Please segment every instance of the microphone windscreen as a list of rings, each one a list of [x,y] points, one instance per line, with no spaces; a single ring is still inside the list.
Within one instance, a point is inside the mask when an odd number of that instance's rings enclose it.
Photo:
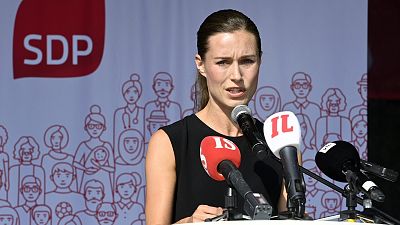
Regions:
[[[353,145],[345,141],[338,140],[327,144],[317,152],[315,159],[316,164],[321,171],[329,177],[334,180],[342,182],[346,182],[346,177],[342,170],[343,170],[344,165],[350,163],[357,171],[360,167],[360,158],[356,149]]]
[[[219,173],[217,168],[220,162],[224,160],[229,160],[238,168],[240,165],[241,160],[241,156],[239,148],[231,141],[225,138],[217,136],[206,136],[202,141],[200,147],[200,157],[203,167],[209,176],[214,179],[219,181],[224,180],[223,175]]]
[[[263,127],[265,139],[269,147],[276,157],[281,158],[279,153],[282,148],[289,146],[295,147],[298,151],[300,146],[301,130],[299,122],[296,116],[293,112],[287,111],[282,111],[284,112],[279,112],[272,115],[268,117],[264,123]]]
[[[251,117],[252,113],[251,110],[248,106],[244,105],[239,105],[235,107],[234,108],[231,113],[231,117],[232,121],[236,122],[237,124],[237,120],[240,114],[244,113],[250,115]]]

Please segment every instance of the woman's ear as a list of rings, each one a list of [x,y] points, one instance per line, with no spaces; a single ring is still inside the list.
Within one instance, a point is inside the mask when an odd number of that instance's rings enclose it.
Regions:
[[[206,77],[206,75],[204,67],[204,63],[200,55],[196,54],[195,59],[195,61],[197,69],[202,76]]]

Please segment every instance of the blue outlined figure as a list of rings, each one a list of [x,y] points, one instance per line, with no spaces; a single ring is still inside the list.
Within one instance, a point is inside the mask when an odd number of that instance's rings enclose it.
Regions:
[[[368,129],[367,110],[365,109],[361,109],[360,114],[357,115],[353,117],[351,121],[352,131],[353,136],[352,134],[353,139],[351,142],[356,148],[359,154],[361,159],[367,160],[367,139]]]
[[[315,123],[317,119],[321,116],[321,110],[317,103],[312,102],[307,99],[312,89],[312,81],[311,76],[303,72],[296,72],[292,77],[292,82],[290,88],[295,96],[294,100],[283,105],[282,110],[285,111],[291,111],[296,114],[296,113],[307,115],[310,120],[313,130],[315,130]]]
[[[8,201],[6,200],[8,200],[9,180],[9,157],[7,153],[5,151],[5,144],[7,143],[8,139],[8,134],[7,130],[4,126],[0,125],[0,200]]]
[[[153,90],[157,96],[157,99],[147,102],[145,106],[145,119],[149,119],[152,111],[157,110],[163,111],[171,123],[177,121],[181,119],[182,112],[181,107],[178,103],[170,100],[169,98],[174,88],[172,76],[166,72],[158,72],[154,77],[152,86]],[[145,132],[145,140],[147,144],[151,136],[150,132],[147,129]],[[146,120],[146,127],[148,126],[148,122]]]
[[[64,126],[60,125],[51,125],[45,132],[44,137],[44,141],[45,145],[49,148],[49,152],[43,155],[41,162],[41,166],[44,168],[45,172],[46,192],[54,190],[55,187],[53,183],[50,178],[52,168],[55,164],[60,162],[64,162],[68,163],[72,165],[73,161],[73,155],[63,152],[69,142],[69,135],[67,130]],[[72,190],[76,191],[77,189],[76,178],[71,187]]]
[[[323,195],[321,199],[321,204],[325,210],[321,212],[320,217],[320,218],[332,216],[339,214],[339,213],[341,210],[341,203],[342,199],[340,195],[336,192],[332,190],[328,191],[326,191]]]
[[[51,209],[46,205],[37,205],[33,208],[32,212],[31,225],[52,225],[51,221],[52,215]]]
[[[137,105],[138,101],[142,94],[142,85],[140,81],[140,76],[137,74],[131,74],[130,80],[126,81],[122,86],[122,95],[126,103],[126,105],[117,109],[114,114],[113,145],[115,151],[117,147],[118,143],[118,138],[123,131],[127,129],[136,129],[144,135],[145,129],[145,120],[144,107]],[[117,152],[113,152],[116,158],[119,156]]]
[[[83,224],[98,225],[100,225],[99,224],[96,217],[96,211],[99,205],[103,202],[104,196],[104,187],[102,183],[97,180],[90,180],[85,183],[84,187],[84,191],[85,203],[86,209],[80,211],[75,214]]]
[[[24,199],[24,204],[22,204],[15,208],[18,214],[21,224],[30,224],[31,222],[32,210],[35,206],[39,204],[37,200],[38,200],[39,196],[43,193],[43,190],[41,186],[41,181],[37,178],[33,176],[29,175],[24,177],[21,183],[19,190],[21,193]]]
[[[84,173],[78,173],[78,185],[81,193],[84,193],[83,185],[89,180],[96,179],[104,185],[104,190],[105,194],[104,199],[110,202],[113,202],[112,189],[112,182],[114,178],[115,165],[114,164],[114,154],[110,143],[101,139],[102,134],[106,128],[105,118],[101,113],[100,106],[94,105],[90,107],[90,112],[85,119],[85,131],[90,135],[89,139],[80,143],[75,154],[73,166],[74,166]],[[96,157],[108,157],[104,162]],[[103,154],[100,152],[107,152],[107,154]]]
[[[143,204],[136,202],[134,199],[135,194],[137,194],[139,190],[139,186],[142,182],[139,174],[135,173],[129,174],[131,173],[123,173],[117,178],[116,187],[116,193],[119,197],[120,200],[115,202],[115,207],[117,211],[118,216],[115,222],[116,225],[130,224],[136,220],[138,220],[141,213],[144,213],[144,209]]]
[[[100,225],[113,225],[117,217],[117,213],[115,207],[112,203],[106,202],[102,202],[98,207],[96,213],[96,217]]]
[[[314,159],[316,152],[317,152],[315,148],[314,142],[315,138],[314,137],[315,133],[311,124],[310,120],[308,116],[303,114],[295,114],[298,119],[301,129],[301,145],[300,143],[302,158],[305,159]]]
[[[4,207],[0,207],[0,221],[4,221],[2,223],[2,225],[23,225],[24,223],[21,224],[17,213],[15,209],[9,206],[2,206]]]
[[[368,86],[367,73],[363,74],[360,80],[360,81],[357,82],[358,87],[359,85],[358,91],[363,101],[361,104],[354,106],[349,110],[349,119],[352,120],[352,118],[360,113],[360,111],[364,109],[367,110],[367,100]]]
[[[45,182],[45,174],[44,170],[41,166],[33,164],[32,161],[39,158],[40,153],[38,144],[34,138],[30,136],[21,136],[15,145],[13,153],[15,159],[19,161],[19,164],[10,167],[10,171],[9,175],[14,179],[10,179],[10,187],[8,195],[11,206],[15,206],[20,205],[24,203],[23,193],[19,192],[21,185],[22,179],[27,176],[31,175],[35,177],[40,180],[42,193],[38,197],[38,204],[44,204]]]
[[[254,108],[253,116],[260,120],[260,121],[264,121],[271,115],[281,110],[281,98],[279,93],[274,87],[270,86],[263,86],[256,91],[254,99],[254,104],[253,108]]]
[[[51,181],[53,182],[54,190],[46,193],[45,197],[45,201],[48,206],[52,209],[52,224],[58,224],[59,220],[68,215],[71,215],[75,213],[84,209],[85,201],[84,197],[81,193],[74,191],[71,187],[74,182],[75,184],[76,176],[75,170],[70,163],[60,162],[53,166],[50,177]]]
[[[320,215],[320,211],[318,207],[320,203],[321,197],[326,192],[317,185],[318,181],[311,177],[305,174],[304,175],[304,179],[306,186],[306,207],[310,211],[306,211],[306,213],[310,216],[315,219]],[[322,175],[318,168],[313,159],[306,159],[308,160],[303,160],[303,167],[318,175]]]
[[[343,112],[346,108],[346,99],[341,90],[337,88],[328,88],[321,98],[321,109],[326,112],[326,116],[323,116],[317,119],[316,126],[315,134],[316,139],[315,141],[317,150],[323,147],[324,139],[326,139],[326,135],[333,133],[338,135],[345,141],[351,141],[351,125],[350,120],[346,117],[340,115],[340,112]]]
[[[119,175],[123,173],[131,173],[136,172],[141,174],[145,174],[145,159],[144,161],[145,153],[145,146],[144,139],[141,133],[136,130],[131,129],[123,131],[118,139],[118,148],[119,156],[116,160],[116,164],[115,177],[117,181]]]
[[[193,84],[191,87],[191,91],[190,98],[193,103],[193,107],[191,108],[185,109],[182,114],[182,118],[183,118],[190,115],[195,113],[196,111],[196,84]]]
[[[73,215],[70,215],[63,217],[59,222],[57,225],[83,225],[83,224],[77,216]]]

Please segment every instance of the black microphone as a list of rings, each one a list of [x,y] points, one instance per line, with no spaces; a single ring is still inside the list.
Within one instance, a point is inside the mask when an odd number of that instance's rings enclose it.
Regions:
[[[356,189],[360,191],[366,195],[371,199],[380,202],[384,202],[385,196],[378,186],[373,182],[364,174],[360,171],[362,167],[360,162],[360,158],[358,153],[355,147],[351,144],[345,141],[338,140],[327,144],[320,150],[316,153],[315,161],[320,170],[329,177],[334,180],[341,182],[348,182],[354,184]]]
[[[269,150],[268,152],[268,147],[264,140],[262,135],[257,129],[255,125],[251,110],[248,106],[244,105],[238,105],[232,110],[231,115],[231,119],[238,124],[242,131],[244,135],[250,144],[251,146],[251,150],[256,153],[257,157],[260,159],[264,159],[268,156]]]
[[[281,159],[285,180],[285,184],[289,199],[287,204],[289,212],[294,212],[296,217],[303,218],[305,209],[305,186],[304,179],[300,171],[298,163],[298,152],[301,135],[301,131],[298,119],[292,112],[288,111],[276,113],[267,118],[264,124],[264,133],[266,142],[275,156]]]

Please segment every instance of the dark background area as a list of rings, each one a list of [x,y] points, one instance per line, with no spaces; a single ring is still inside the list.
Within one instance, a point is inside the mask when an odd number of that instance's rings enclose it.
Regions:
[[[400,172],[400,0],[368,0],[368,44],[369,49],[368,92],[368,153],[369,161],[390,169]],[[386,196],[385,203],[374,203],[374,206],[400,220],[400,181],[392,182],[377,178],[373,181],[382,189]]]

